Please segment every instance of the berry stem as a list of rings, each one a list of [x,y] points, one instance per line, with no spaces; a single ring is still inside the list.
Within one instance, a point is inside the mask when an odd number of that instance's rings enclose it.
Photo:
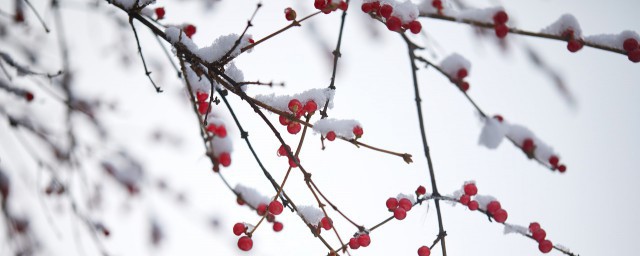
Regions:
[[[241,52],[244,52],[248,50],[273,37],[293,27],[300,26],[302,25],[300,23],[307,19],[308,19],[320,13],[321,13],[321,11],[317,11],[317,12],[311,14],[299,20],[293,20],[290,24],[279,30],[259,40],[254,43],[247,46],[243,48],[241,48]]]

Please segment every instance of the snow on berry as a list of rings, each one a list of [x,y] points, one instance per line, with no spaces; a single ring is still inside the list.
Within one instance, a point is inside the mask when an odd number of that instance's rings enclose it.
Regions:
[[[418,7],[413,2],[409,1],[400,2],[398,1],[388,0],[393,7],[393,11],[391,15],[399,18],[402,24],[407,24],[417,19],[419,14]]]
[[[324,212],[320,209],[316,207],[303,205],[304,206],[299,206],[297,207],[298,211],[298,214],[309,223],[313,225],[316,225],[321,222],[321,220],[325,217]]]
[[[526,235],[528,230],[527,229],[527,228],[523,226],[505,223],[504,224],[504,231],[503,229],[504,234],[516,233],[524,235]]]
[[[240,195],[240,196],[245,203],[254,208],[256,208],[261,204],[269,204],[272,200],[268,197],[264,196],[258,192],[258,191],[253,188],[249,187],[247,187],[241,184],[237,184],[234,189],[235,193]]]
[[[235,44],[238,39],[239,41],[239,35],[232,33],[232,34],[220,36],[209,46],[200,48],[195,54],[205,61],[211,63],[219,60],[232,49]],[[245,34],[242,39],[240,39],[239,45],[231,52],[230,57],[232,58],[238,56],[241,52],[240,53],[241,48],[248,46],[251,35]]]
[[[176,26],[169,26],[165,29],[165,33],[169,42],[175,46],[177,43],[181,43],[190,51],[194,53],[200,48],[188,37],[187,36],[181,28]]]
[[[348,139],[352,139],[356,138],[356,134],[354,134],[354,127],[362,127],[358,121],[354,120],[344,120],[338,119],[328,118],[326,119],[321,119],[313,124],[313,130],[315,133],[319,133],[326,137],[329,132],[333,131],[337,136],[342,137]]]
[[[584,37],[583,41],[595,44],[602,45],[616,49],[630,51],[626,49],[625,50],[624,45],[625,41],[629,39],[635,39],[637,43],[640,39],[640,35],[634,31],[627,30],[617,34],[602,34],[586,36]]]
[[[494,16],[500,12],[504,12],[504,7],[492,7],[488,8],[468,8],[460,11],[456,13],[449,14],[459,20],[468,20],[487,23],[494,23]]]
[[[478,143],[481,145],[486,147],[490,149],[496,149],[501,143],[507,132],[509,127],[497,119],[493,118],[485,118],[484,123],[479,139]]]
[[[563,36],[565,32],[570,30],[573,31],[573,37],[577,39],[578,38],[582,38],[582,31],[580,26],[577,20],[573,15],[569,14],[563,14],[560,18],[550,25],[540,31],[543,33],[559,36]]]
[[[290,111],[288,107],[289,102],[293,99],[297,99],[301,102],[305,103],[312,100],[317,104],[317,108],[323,109],[328,99],[329,102],[328,107],[330,110],[333,106],[333,99],[335,91],[328,88],[324,88],[320,89],[312,89],[299,93],[292,95],[282,95],[276,96],[275,94],[263,95],[257,95],[253,98],[283,112],[289,113]]]
[[[464,69],[468,72],[470,72],[470,68],[471,64],[467,59],[457,53],[453,53],[448,56],[442,60],[440,64],[440,68],[452,79],[456,79],[460,70]]]

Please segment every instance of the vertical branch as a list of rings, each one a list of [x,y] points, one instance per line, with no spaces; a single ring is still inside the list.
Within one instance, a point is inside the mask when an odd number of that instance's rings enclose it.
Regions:
[[[329,87],[332,91],[336,89],[335,84],[335,80],[337,71],[338,61],[341,56],[341,52],[340,51],[345,22],[348,9],[343,11],[341,18],[341,23],[339,31],[338,39],[337,44],[335,49],[332,53],[334,57],[333,62],[333,67],[331,81]],[[328,98],[324,106],[323,110],[320,111],[321,117],[323,119],[327,117],[327,111],[329,100]],[[348,0],[346,2],[348,6],[350,1]],[[324,138],[321,138],[322,142],[324,141]],[[323,147],[324,149],[324,144]]]
[[[145,74],[148,78],[153,86],[157,93],[161,93],[162,89],[156,85],[150,75],[151,73],[148,69],[143,55],[138,36],[136,29],[133,23],[133,16],[129,16],[129,23],[132,29],[133,30],[137,45],[138,51],[142,61],[145,70]]]
[[[408,47],[408,52],[411,66],[411,70],[414,89],[416,105],[418,115],[421,137],[424,152],[427,160],[431,183],[433,190],[433,195],[438,196],[440,195],[437,188],[435,174],[426,135],[424,121],[421,104],[421,101],[417,78],[417,67],[415,63],[416,56],[414,51],[419,48],[414,44],[403,34],[401,34]],[[443,256],[447,256],[446,249],[446,245],[445,241],[446,231],[444,230],[441,211],[439,201],[439,199],[435,198],[434,202],[437,214],[439,231],[438,235],[441,239],[442,250]]]

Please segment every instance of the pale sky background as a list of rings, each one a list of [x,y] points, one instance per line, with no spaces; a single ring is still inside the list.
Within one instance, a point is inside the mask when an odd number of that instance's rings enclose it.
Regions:
[[[420,53],[437,61],[454,51],[471,60],[469,95],[488,113],[502,114],[509,121],[524,125],[558,151],[569,170],[564,174],[554,173],[527,158],[514,146],[505,142],[495,151],[477,145],[481,124],[475,110],[449,81],[433,69],[420,69],[419,80],[427,131],[440,193],[450,194],[468,180],[476,180],[480,193],[496,196],[509,214],[508,222],[525,226],[537,220],[547,232],[547,238],[582,255],[636,255],[640,209],[635,198],[640,166],[640,121],[640,65],[629,62],[626,56],[585,47],[573,55],[563,42],[509,34],[510,49],[503,51],[491,40],[480,39],[467,25],[422,18],[423,30],[430,40],[427,45],[424,35],[411,37],[418,43],[431,48],[438,56]],[[267,224],[254,233],[254,249],[247,254],[236,249],[237,237],[231,232],[234,222],[256,223],[260,218],[245,207],[236,206],[235,197],[211,171],[198,134],[196,119],[184,99],[184,89],[154,40],[142,26],[137,26],[145,55],[155,78],[166,92],[156,95],[144,74],[129,27],[117,28],[105,12],[94,12],[72,5],[63,13],[73,51],[72,65],[77,74],[76,89],[79,94],[102,97],[118,105],[114,111],[103,108],[100,114],[111,130],[111,139],[93,154],[83,153],[95,160],[123,145],[144,162],[148,181],[165,177],[173,188],[186,192],[189,204],[179,205],[149,185],[137,198],[130,198],[92,163],[84,167],[91,181],[104,183],[105,209],[89,214],[104,221],[112,230],[112,236],[101,241],[112,255],[326,255],[326,247],[310,233],[297,216],[287,211],[279,218],[284,224],[283,232],[275,234]],[[300,158],[320,188],[346,215],[369,228],[389,216],[384,200],[399,193],[412,193],[419,184],[431,191],[425,158],[422,150],[406,47],[401,38],[360,11],[360,1],[352,2],[347,18],[336,86],[335,106],[328,114],[334,118],[358,119],[364,127],[363,142],[387,149],[413,154],[414,163],[408,165],[400,159],[335,140],[322,152],[318,135],[308,136]],[[286,82],[286,88],[250,88],[248,95],[264,93],[292,94],[313,88],[328,87],[332,63],[306,22],[302,27],[287,31],[236,59],[247,80]],[[4,168],[25,171],[9,173],[18,181],[19,200],[14,207],[34,218],[45,255],[98,255],[86,228],[76,222],[65,199],[46,199],[46,204],[54,217],[55,229],[47,223],[34,189],[37,168],[23,152],[16,151],[6,123],[1,123],[2,155],[11,154],[2,164]],[[639,31],[638,13],[640,1],[551,0],[473,1],[467,2],[480,8],[502,4],[516,26],[524,30],[538,31],[565,13],[572,13],[579,21],[585,35]],[[503,235],[502,225],[488,222],[484,215],[444,203],[442,208],[449,255],[539,255],[536,242],[518,235]],[[193,23],[199,28],[193,40],[201,46],[210,44],[217,36],[241,32],[257,1],[226,0],[205,11],[200,1],[159,1],[167,10],[166,23]],[[404,221],[393,221],[371,233],[372,246],[352,251],[352,255],[415,255],[419,246],[432,243],[438,231],[433,203],[413,208]],[[233,96],[229,97],[258,154],[277,181],[282,179],[288,162],[275,156],[279,143],[246,103]],[[229,115],[225,114],[234,144],[231,167],[222,170],[232,185],[241,183],[273,197],[273,191],[242,140]],[[313,11],[312,1],[264,1],[249,32],[256,40],[286,25],[283,9],[292,5],[301,17]],[[548,64],[561,74],[578,103],[574,106],[567,104],[547,77],[527,60],[520,45],[534,46]],[[331,50],[335,47],[340,17],[339,12],[312,18],[318,36]],[[299,172],[293,172],[285,189],[298,205],[315,204]],[[54,125],[60,105],[43,96],[26,109]],[[152,249],[147,239],[149,216],[155,216],[165,227],[166,241],[160,248]],[[152,131],[158,129],[182,138],[180,145],[150,143]],[[347,240],[356,229],[330,211],[342,238]],[[51,50],[43,53],[55,68],[59,60],[54,33],[42,40],[51,40]],[[277,125],[289,145],[298,140]],[[134,62],[125,67],[120,60],[123,51]],[[210,228],[210,218],[219,219],[219,229]],[[85,197],[82,188],[73,192],[78,201]],[[85,138],[96,138],[90,130],[80,130]],[[3,241],[0,254],[8,253],[8,243]],[[33,1],[39,10],[45,10],[45,3]],[[77,125],[88,125],[84,118],[76,118]],[[84,186],[76,175],[72,180],[78,187]],[[46,8],[45,18],[51,24],[51,12]],[[339,243],[331,236],[326,236],[334,247]],[[381,36],[372,38],[371,27]],[[431,255],[441,255],[438,245]],[[2,1],[3,10],[12,3]],[[40,32],[34,23],[31,32]],[[277,124],[277,115],[268,116]],[[56,238],[56,228],[63,234]],[[554,250],[548,255],[562,255]]]

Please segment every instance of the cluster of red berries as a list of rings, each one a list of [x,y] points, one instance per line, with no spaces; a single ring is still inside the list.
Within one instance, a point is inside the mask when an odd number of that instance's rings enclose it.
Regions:
[[[566,170],[566,165],[562,164],[559,163],[559,157],[555,155],[551,155],[548,160],[550,165],[552,166],[553,170],[556,170],[556,168],[559,172],[564,173]]]
[[[363,3],[361,8],[363,12],[376,16],[380,17],[385,19],[385,23],[390,31],[403,32],[408,29],[414,34],[417,34],[421,31],[422,27],[421,23],[419,21],[415,20],[403,24],[402,20],[396,16],[392,16],[393,11],[393,7],[389,4],[385,4],[381,5],[379,1],[375,1],[373,2],[367,2]]]
[[[222,138],[226,137],[227,133],[225,126],[223,124],[221,125],[209,124],[206,129],[207,129],[207,132],[212,133],[212,134],[221,138]]]
[[[316,231],[319,235],[320,234],[322,229],[329,230],[333,227],[333,222],[331,218],[324,216],[321,220],[316,226]]]
[[[467,206],[469,210],[476,211],[479,207],[479,203],[475,200],[470,197],[477,195],[478,190],[475,183],[466,183],[463,187],[464,193],[459,199],[460,203]],[[500,202],[495,199],[487,204],[486,209],[487,214],[489,214],[496,222],[503,223],[507,220],[508,214],[506,210],[502,209]]]
[[[521,145],[522,149],[529,158],[533,158],[536,147],[535,142],[530,138],[525,138],[522,143]],[[553,170],[557,170],[562,173],[566,172],[566,167],[564,164],[560,164],[559,160],[559,156],[553,155],[549,157],[548,161],[551,166]]]
[[[531,233],[531,237],[539,243],[538,247],[541,252],[546,253],[550,252],[553,248],[553,244],[550,240],[546,240],[546,234],[545,230],[541,228],[540,224],[536,222],[532,222],[529,226],[529,232]]]
[[[457,72],[456,74],[457,84],[460,90],[461,90],[464,92],[468,91],[468,90],[470,87],[469,83],[466,81],[464,81],[464,77],[465,79],[468,75],[468,70],[465,68],[460,68]]]
[[[430,254],[430,248],[426,246],[422,246],[418,249],[417,254],[418,252],[418,256],[429,256]]]
[[[345,11],[348,9],[348,4],[344,1],[339,1],[341,2],[337,3],[336,4],[334,0],[315,0],[314,3],[314,7],[319,10],[326,14],[328,14],[339,9]]]
[[[194,25],[190,24],[187,24],[182,27],[184,28],[182,28],[186,36],[190,38],[196,33],[196,27]]]
[[[562,33],[562,38],[563,38],[568,41],[567,48],[571,53],[579,51],[583,47],[583,43],[579,39],[575,37],[575,33],[573,29],[569,28]]]
[[[363,234],[359,234],[355,237],[352,237],[349,242],[349,247],[354,250],[355,250],[361,247],[367,247],[370,245],[371,241],[370,236],[366,233],[361,233]]]
[[[356,139],[361,138],[363,134],[363,128],[357,125],[353,127],[352,131],[356,138]],[[335,132],[333,131],[329,131],[325,136],[326,139],[330,141],[334,141],[335,140],[337,136]]]
[[[287,144],[286,146],[281,145],[278,150],[277,153],[278,156],[287,156],[287,159],[288,157],[290,167],[294,168],[298,167],[298,164],[290,157],[289,156],[287,152],[292,150],[290,148]],[[298,163],[300,162],[298,157],[296,156],[295,156]]]
[[[509,18],[506,12],[501,10],[502,11],[499,11],[493,16],[494,26],[495,33],[498,38],[505,38],[509,31],[509,29],[506,25],[506,21],[507,22]]]
[[[157,7],[159,8],[155,8],[154,10],[157,20],[159,20],[163,19],[166,13],[164,8],[162,7]]]
[[[640,62],[640,46],[637,39],[633,38],[627,38],[623,43],[623,47],[626,52],[627,50],[627,55],[629,60],[635,63],[636,63]]]
[[[398,200],[399,199],[391,197],[387,199],[386,204],[387,207],[390,212],[393,212],[394,216],[397,220],[402,220],[406,218],[407,212],[411,210],[413,205],[411,201],[410,200],[406,198],[402,198]]]
[[[307,101],[304,105],[297,99],[292,99],[288,104],[288,108],[298,119],[306,113],[311,115],[317,110],[318,106],[315,101],[311,100]],[[297,134],[302,128],[300,123],[292,121],[290,117],[285,116],[281,115],[279,118],[280,125],[287,126],[287,131],[291,134]]]
[[[296,11],[291,8],[292,7],[286,7],[284,11],[286,20],[288,21],[292,21],[296,19],[297,15]]]
[[[443,4],[441,0],[433,0],[432,3],[431,3],[433,7],[437,9],[437,13],[440,15],[444,14],[442,12],[443,8]]]
[[[209,98],[209,94],[205,92],[197,91],[196,94],[196,102],[198,110],[198,112],[202,115],[206,115],[209,111],[209,102],[207,101]]]

